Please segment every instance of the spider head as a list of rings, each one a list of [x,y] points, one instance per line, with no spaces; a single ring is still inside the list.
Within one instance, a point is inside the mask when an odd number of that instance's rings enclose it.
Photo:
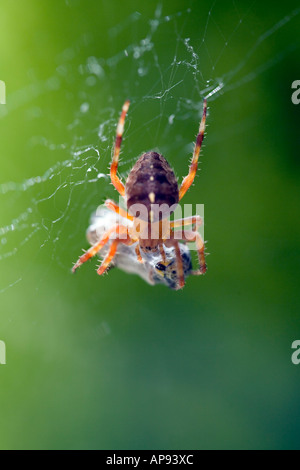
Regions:
[[[141,251],[147,254],[153,254],[158,252],[159,244],[159,240],[150,238],[148,239],[142,239],[142,237],[139,241],[139,244]]]

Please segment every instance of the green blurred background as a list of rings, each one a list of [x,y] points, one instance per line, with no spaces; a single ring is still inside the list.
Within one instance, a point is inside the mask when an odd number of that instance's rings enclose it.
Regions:
[[[300,368],[291,363],[291,343],[300,338],[299,305],[299,143],[300,107],[291,103],[291,83],[300,78],[299,55],[299,2],[194,1],[172,0],[157,2],[76,0],[32,1],[21,2],[2,0],[0,20],[0,77],[7,85],[7,105],[0,105],[0,339],[6,343],[7,366],[0,365],[0,448],[98,449],[299,449],[300,418],[299,387]],[[157,147],[167,157],[180,178],[186,174],[206,90],[223,83],[223,90],[211,97],[205,146],[201,156],[201,170],[184,203],[205,203],[205,231],[208,271],[204,278],[190,278],[183,292],[172,292],[162,286],[150,287],[137,277],[113,270],[101,279],[95,274],[96,260],[86,265],[73,277],[69,270],[86,244],[85,233],[91,213],[108,197],[117,198],[107,176],[118,116],[125,97],[132,101],[123,144],[121,172],[125,177],[139,153]]]

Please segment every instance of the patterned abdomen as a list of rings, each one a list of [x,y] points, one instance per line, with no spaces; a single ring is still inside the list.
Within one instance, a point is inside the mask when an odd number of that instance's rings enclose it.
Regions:
[[[140,217],[151,222],[157,221],[157,217],[151,220],[151,211],[154,205],[155,208],[164,204],[170,207],[178,204],[179,200],[179,195],[178,184],[174,172],[164,157],[156,152],[147,152],[142,155],[132,169],[127,180],[125,189],[127,200],[127,207],[129,212],[136,214],[132,207],[133,205],[140,204],[144,206],[147,210],[147,220],[144,215]],[[159,218],[162,218],[160,214]]]

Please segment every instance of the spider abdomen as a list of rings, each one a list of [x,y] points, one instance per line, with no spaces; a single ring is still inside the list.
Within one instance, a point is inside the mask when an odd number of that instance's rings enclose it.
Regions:
[[[166,160],[161,154],[154,152],[147,152],[140,157],[130,172],[126,183],[125,190],[127,201],[127,207],[129,211],[135,205],[143,205],[146,212],[140,217],[145,220],[145,213],[147,213],[147,221],[152,222],[155,220],[150,220],[153,215],[152,207],[155,205],[155,207],[166,205],[170,207],[177,205],[179,201],[179,192],[177,180],[172,169]],[[160,213],[159,218],[162,218]]]

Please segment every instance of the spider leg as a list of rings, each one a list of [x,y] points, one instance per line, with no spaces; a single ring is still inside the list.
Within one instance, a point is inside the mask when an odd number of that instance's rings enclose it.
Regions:
[[[119,245],[120,241],[117,239],[112,241],[109,251],[106,257],[103,261],[101,265],[97,271],[97,274],[100,275],[104,274],[107,269],[112,261],[116,253],[118,245]]]
[[[174,239],[174,234],[172,233],[170,238],[164,241],[166,247],[172,247],[175,249],[176,265],[178,282],[178,286],[176,290],[182,289],[183,288],[185,284],[184,271],[183,262],[181,254],[179,242],[178,241]]]
[[[180,247],[178,242],[174,241],[174,245],[176,258],[176,263],[178,279],[178,286],[177,290],[181,289],[183,288],[185,284],[184,273],[183,263],[181,255]]]
[[[121,114],[117,128],[116,138],[114,152],[110,170],[111,181],[121,196],[125,197],[125,187],[119,178],[117,174],[119,158],[120,151],[124,129],[125,120],[130,104],[129,99],[124,103]]]
[[[122,217],[132,221],[134,220],[134,217],[129,215],[128,212],[119,206],[113,201],[108,199],[108,200],[105,201],[105,205],[106,207]]]
[[[78,260],[74,266],[72,270],[73,273],[83,264],[93,257],[108,243],[110,239],[113,234],[116,235],[120,236],[121,233],[124,237],[124,234],[128,234],[127,228],[124,226],[119,225],[115,225],[115,226],[108,230],[99,241],[83,254]]]
[[[159,247],[161,256],[162,256],[162,262],[165,263],[167,262],[166,255],[164,248],[163,243],[160,243]]]
[[[182,219],[178,219],[170,222],[170,227],[171,229],[176,228],[192,225],[193,231],[197,229],[202,225],[203,221],[203,219],[199,216],[191,216],[193,217],[189,217]]]
[[[195,275],[200,275],[205,274],[205,273],[207,269],[205,258],[205,245],[203,240],[199,232],[193,231],[186,231],[183,235],[183,236],[182,240],[190,242],[196,242],[197,251],[198,255],[199,263],[199,268],[197,271],[193,271],[194,276]]]
[[[199,133],[198,133],[194,150],[193,156],[188,175],[184,179],[180,188],[179,193],[179,200],[181,200],[194,181],[198,166],[198,161],[202,143],[204,138],[205,127],[207,111],[207,101],[205,98],[204,102],[202,119],[200,124]]]
[[[134,242],[130,237],[127,231],[127,237],[123,239],[124,238],[120,239],[118,238],[113,240],[109,249],[109,251],[106,257],[105,258],[97,271],[98,275],[101,275],[105,273],[116,254],[118,246],[118,245],[122,243],[128,245],[132,245]]]

